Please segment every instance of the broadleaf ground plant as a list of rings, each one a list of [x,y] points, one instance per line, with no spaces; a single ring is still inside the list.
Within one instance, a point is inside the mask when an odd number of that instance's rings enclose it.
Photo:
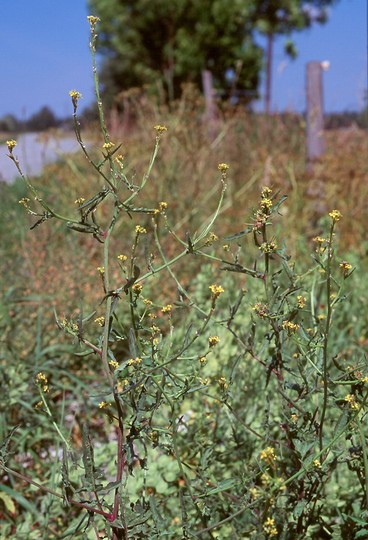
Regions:
[[[56,366],[52,359],[58,344],[36,350],[33,391],[30,395],[25,381],[18,379],[24,387],[24,408],[33,409],[42,420],[35,425],[9,425],[0,454],[3,477],[0,492],[4,538],[95,538],[126,539],[153,538],[237,538],[242,539],[363,538],[368,530],[367,447],[365,430],[368,375],[367,362],[352,325],[345,331],[351,317],[349,283],[356,273],[351,262],[339,258],[337,233],[342,214],[333,208],[321,222],[321,235],[313,238],[312,263],[307,269],[291,257],[282,239],[282,206],[285,199],[266,184],[243,229],[220,239],[216,233],[227,186],[229,165],[218,164],[218,207],[196,231],[178,229],[170,221],[170,200],[152,201],[144,197],[163,138],[170,135],[165,126],[156,125],[153,155],[140,181],[132,174],[119,144],[110,140],[100,96],[95,58],[98,18],[89,17],[96,94],[103,141],[99,159],[91,156],[83,140],[78,117],[79,91],[71,90],[76,135],[85,156],[100,181],[100,189],[86,200],[81,193],[71,209],[55,210],[24,173],[16,156],[16,141],[8,141],[9,154],[31,194],[20,202],[34,218],[33,227],[59,221],[72,233],[93,241],[99,257],[94,287],[101,292],[93,308],[83,301],[73,315],[55,313],[56,326],[72,341],[76,369]],[[27,436],[32,429],[39,433],[37,444],[27,449]],[[43,456],[36,467],[26,467],[25,457],[35,464],[34,455]]]

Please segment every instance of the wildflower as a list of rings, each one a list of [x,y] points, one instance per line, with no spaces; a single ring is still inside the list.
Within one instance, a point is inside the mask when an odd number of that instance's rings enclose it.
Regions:
[[[29,205],[30,199],[26,197],[25,197],[21,199],[17,202],[24,207],[29,213],[33,213],[32,212]]]
[[[167,131],[167,127],[163,125],[158,125],[160,124],[154,126],[155,131],[156,129],[157,137],[159,137],[163,132]]]
[[[211,232],[206,239],[205,244],[206,246],[210,246],[211,245],[218,240],[218,236],[215,233]]]
[[[269,312],[268,308],[266,305],[259,302],[257,302],[252,308],[260,318],[265,318],[268,316]]]
[[[230,251],[230,247],[229,244],[224,244],[222,247],[223,250],[227,252]]]
[[[12,153],[12,151],[15,147],[17,144],[17,142],[13,139],[11,139],[6,141],[6,144],[9,152]]]
[[[99,406],[100,409],[104,409],[108,407],[109,407],[110,404],[104,401],[100,402],[98,406]]]
[[[343,273],[344,277],[347,277],[349,273],[350,270],[352,270],[352,265],[348,262],[346,261],[342,261],[339,265]]]
[[[47,379],[46,375],[42,372],[39,372],[36,376],[36,381],[40,383],[47,383]]]
[[[159,202],[159,210],[162,212],[166,210],[168,206],[168,203],[164,201],[160,201],[162,202]]]
[[[294,359],[299,359],[300,356],[299,353],[294,353],[293,356]]]
[[[116,145],[113,142],[109,141],[110,142],[105,142],[103,145],[103,149],[107,150],[108,152]]]
[[[258,498],[260,494],[258,489],[255,487],[254,487],[249,490],[249,494],[250,493],[252,499],[254,500]]]
[[[138,234],[143,234],[147,233],[147,230],[143,227],[139,225],[138,224],[135,228],[135,230],[138,236]]]
[[[208,338],[209,346],[212,347],[213,347],[217,345],[220,341],[220,340],[219,336],[211,336]]]
[[[43,402],[42,401],[38,401],[34,406],[35,409],[39,409],[42,408],[43,404]]]
[[[216,299],[224,292],[224,288],[222,286],[216,285],[212,284],[214,285],[210,285],[209,288],[211,291],[213,295],[214,299]]]
[[[134,284],[132,287],[133,292],[138,295],[140,294],[143,289],[143,285],[139,284]]]
[[[364,383],[368,383],[368,376],[364,377],[359,380]]]
[[[71,96],[73,106],[75,109],[77,108],[78,100],[82,98],[82,94],[79,92],[75,90],[71,90],[69,93],[70,98]]]
[[[119,393],[123,391],[125,387],[127,387],[129,385],[129,381],[128,379],[124,379],[121,381],[117,381],[117,385],[116,386],[117,390]]]
[[[118,260],[122,261],[120,262],[124,262],[129,258],[126,255],[122,254],[121,254],[117,256]]]
[[[283,329],[287,331],[289,335],[295,334],[298,329],[300,328],[300,325],[296,323],[294,323],[290,321],[283,321],[282,326]]]
[[[119,168],[123,168],[124,167],[124,163],[123,162],[124,156],[120,154],[116,156],[115,155],[114,161],[121,167]]]
[[[347,394],[344,398],[344,400],[350,404],[350,408],[353,410],[359,410],[359,403],[356,402],[356,397],[352,394]]]
[[[272,193],[272,189],[266,186],[263,186],[261,192],[261,196],[263,199],[268,198]]]
[[[303,309],[305,307],[306,303],[306,298],[304,296],[300,295],[298,295],[297,298],[297,306],[299,309]]]
[[[269,446],[260,452],[260,459],[266,462],[266,463],[270,464],[276,460],[276,456],[275,451],[273,447]]]
[[[261,202],[260,203],[260,208],[268,213],[270,209],[271,209],[273,204],[271,199],[267,198],[262,198]]]
[[[83,197],[79,197],[81,198],[78,198],[73,202],[78,205],[82,205],[85,201],[85,198]]]
[[[101,317],[98,317],[93,321],[97,324],[102,327],[102,325],[103,327],[105,323],[105,319],[102,315]]]
[[[167,304],[167,305],[162,307],[162,313],[170,313],[172,310],[172,306],[171,304]]]
[[[160,331],[161,331],[159,327],[155,325],[151,325],[150,328],[151,332],[154,334],[160,333]]]
[[[319,322],[323,321],[326,317],[326,315],[324,314],[319,314],[317,317],[317,321]]]
[[[151,307],[153,304],[154,303],[150,300],[146,298],[143,301],[143,302],[147,307]]]
[[[296,414],[292,414],[291,417],[291,421],[295,424],[297,424],[298,420],[298,415]]]
[[[199,358],[199,361],[201,365],[205,365],[207,361],[207,360],[206,356],[203,356]]]
[[[97,271],[102,275],[104,275],[105,271],[105,270],[104,266],[99,266],[98,268],[97,266]]]
[[[267,214],[263,213],[262,211],[258,210],[255,215],[255,222],[253,227],[253,231],[256,231],[260,229],[266,224],[267,220]]]
[[[160,341],[159,338],[154,338],[152,342],[153,346],[157,346],[156,347],[158,346]]]
[[[338,210],[334,210],[330,212],[329,211],[329,216],[332,218],[333,222],[337,222],[338,221],[342,218],[342,214]]]
[[[127,366],[137,367],[142,363],[142,359],[139,357],[134,358],[136,359],[129,359],[127,364],[129,365]]]
[[[228,384],[226,379],[225,377],[221,377],[218,381],[218,383],[220,387],[222,390],[226,390],[228,388]]]
[[[223,173],[227,173],[225,172],[229,169],[229,165],[225,163],[222,163],[218,164],[218,170],[219,170]]]
[[[315,459],[313,462],[314,467],[318,469],[321,469],[322,467],[321,463],[319,459]]]
[[[92,15],[88,16],[87,15],[87,19],[90,25],[91,29],[91,31],[94,31],[95,27],[100,20],[100,18],[95,16],[90,16]]]
[[[153,320],[157,318],[157,317],[158,316],[153,313],[149,313],[148,316],[151,320]]]
[[[44,393],[48,392],[48,381],[46,376],[43,372],[39,372],[36,376],[36,381],[38,385],[42,386],[42,389]]]
[[[119,363],[117,361],[113,360],[112,360],[108,362],[110,363],[109,364],[114,370],[118,368],[119,367]]]
[[[259,248],[263,253],[267,254],[275,252],[277,248],[277,246],[276,242],[272,241],[270,242],[265,242],[260,245]]]
[[[267,518],[263,526],[263,529],[268,536],[270,537],[277,536],[278,533],[277,529],[275,525],[275,520],[272,518]]]

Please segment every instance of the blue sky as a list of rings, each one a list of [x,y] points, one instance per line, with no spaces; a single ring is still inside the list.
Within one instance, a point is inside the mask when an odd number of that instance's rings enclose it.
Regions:
[[[0,117],[10,112],[20,118],[26,118],[47,104],[59,116],[67,116],[73,113],[68,91],[75,88],[84,95],[80,106],[90,104],[93,99],[93,85],[89,44],[89,29],[86,19],[87,13],[87,0],[15,0],[9,1],[1,0],[0,37]],[[283,53],[284,37],[277,37],[274,49],[274,67],[272,101],[272,110],[279,111],[286,109],[299,111],[304,109],[304,83],[305,63],[311,60],[328,60],[331,64],[330,70],[324,74],[324,90],[326,111],[356,110],[363,108],[364,91],[367,87],[367,0],[341,0],[330,12],[329,22],[324,25],[314,25],[312,29],[293,35],[300,55],[295,61],[288,60]]]

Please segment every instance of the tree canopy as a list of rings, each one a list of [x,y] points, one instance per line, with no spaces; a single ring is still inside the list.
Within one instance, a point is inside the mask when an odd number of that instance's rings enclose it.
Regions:
[[[99,52],[104,56],[101,77],[104,87],[105,98],[110,100],[121,91],[133,87],[147,86],[159,92],[164,91],[169,100],[180,95],[181,83],[190,81],[201,85],[201,72],[206,69],[212,72],[216,88],[226,96],[234,85],[239,93],[252,98],[256,95],[264,62],[264,52],[256,42],[255,37],[257,32],[269,34],[289,34],[293,31],[305,29],[315,20],[322,22],[327,18],[325,8],[337,0],[237,0],[89,0],[90,11],[101,19],[99,26]],[[290,41],[288,53],[293,55],[295,51]]]

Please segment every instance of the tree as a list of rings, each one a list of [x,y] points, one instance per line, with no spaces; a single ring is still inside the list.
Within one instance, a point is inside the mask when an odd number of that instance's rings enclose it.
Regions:
[[[145,85],[159,93],[164,91],[169,100],[179,96],[182,82],[190,81],[201,85],[201,72],[210,69],[216,89],[227,98],[236,86],[237,96],[242,95],[249,99],[256,97],[263,63],[264,51],[255,43],[255,34],[259,31],[269,36],[268,65],[270,69],[272,52],[272,39],[275,34],[289,35],[292,31],[305,29],[315,20],[322,22],[326,19],[325,7],[338,0],[245,0],[89,0],[90,10],[101,19],[99,28],[100,38],[100,51],[105,58],[102,67],[101,78],[104,88],[105,99],[109,102],[122,90]],[[292,57],[296,50],[292,42],[288,41],[285,48]]]
[[[262,49],[254,43],[251,20],[252,8],[243,0],[161,0],[90,0],[89,4],[92,12],[100,17],[100,50],[105,57],[101,77],[104,87],[105,98],[111,98],[124,88],[147,85],[159,92],[163,89],[169,99],[178,97],[182,82],[191,81],[201,85],[201,72],[208,68],[212,73],[215,85],[223,94],[228,94],[233,83],[229,75],[237,70],[237,88],[253,97],[257,89],[262,61]]]
[[[49,128],[58,126],[59,122],[54,113],[47,106],[43,106],[37,113],[33,114],[27,122],[27,129],[33,131],[42,131]]]

